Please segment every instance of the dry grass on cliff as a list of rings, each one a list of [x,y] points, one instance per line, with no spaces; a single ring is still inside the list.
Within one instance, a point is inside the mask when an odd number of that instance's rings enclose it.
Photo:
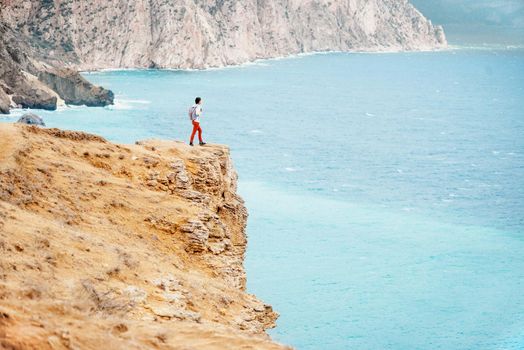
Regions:
[[[176,142],[147,141],[136,145],[114,145],[99,137],[82,133],[7,124],[0,124],[0,348],[16,349],[279,349],[283,347],[270,341],[263,330],[273,326],[276,316],[272,309],[244,291],[245,281],[243,266],[246,212],[241,200],[236,194],[236,176],[231,167],[228,150],[222,146],[192,148]]]

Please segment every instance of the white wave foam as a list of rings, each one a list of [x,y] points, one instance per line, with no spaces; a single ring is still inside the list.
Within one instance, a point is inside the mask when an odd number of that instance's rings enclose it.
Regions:
[[[515,45],[493,44],[481,44],[479,45],[448,45],[449,50],[456,51],[468,50],[483,51],[487,51],[508,50],[520,50],[524,49],[524,45]]]
[[[102,69],[86,71],[83,71],[82,74],[88,74],[100,72],[118,72],[137,71],[145,71],[150,70],[152,69],[144,68],[104,68]]]
[[[30,111],[26,109],[22,109],[16,108],[18,109],[12,109],[10,110],[10,114],[6,115],[2,115],[7,119],[19,117],[26,113],[29,113]]]
[[[291,60],[309,56],[335,54],[380,54],[403,53],[432,52],[451,51],[457,48],[455,47],[449,46],[446,48],[431,48],[407,51],[397,48],[367,48],[353,50],[349,51],[333,50],[306,52],[295,54],[278,56],[274,57],[260,58],[241,63],[218,66],[205,66],[201,68],[162,68],[158,69],[140,68],[104,68],[95,70],[81,71],[82,74],[95,74],[99,72],[142,71],[162,71],[189,72],[210,71],[219,70],[240,68],[248,66],[269,66],[269,62],[283,60]]]
[[[112,110],[130,110],[134,109],[134,106],[132,104],[124,102],[117,100],[115,100],[113,105],[109,106],[108,108]]]
[[[58,106],[55,112],[61,113],[61,112],[80,111],[81,111],[88,108],[94,108],[92,107],[88,107],[85,105],[62,105]]]
[[[147,100],[133,99],[120,99],[118,100],[124,103],[137,104],[151,104],[151,101]]]
[[[152,102],[148,100],[134,99],[127,99],[119,98],[117,97],[114,102],[114,105],[112,105],[108,106],[109,109],[116,110],[131,110],[140,108],[140,106],[151,104]]]

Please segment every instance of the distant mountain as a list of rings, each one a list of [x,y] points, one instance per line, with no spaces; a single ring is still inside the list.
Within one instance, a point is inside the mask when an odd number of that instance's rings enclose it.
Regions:
[[[103,1],[99,0],[25,1],[2,0],[0,20],[39,53],[39,61],[81,70],[124,67],[167,68],[204,68],[238,64],[260,58],[274,57],[307,52],[336,50],[345,51],[391,51],[436,49],[447,45],[442,27],[435,26],[406,0],[223,0],[219,1],[183,0],[176,1],[156,0],[119,0]],[[105,96],[100,100],[105,103],[109,100]],[[13,84],[4,78],[5,85]]]
[[[446,42],[442,29],[434,26],[407,1],[391,0],[250,0],[210,1],[184,0],[176,1],[154,0],[114,0],[110,1],[84,0],[46,1],[27,0],[9,2],[2,13],[2,19],[34,41],[48,48],[50,55],[64,57],[76,67],[83,69],[122,67],[146,67],[201,68],[241,63],[258,58],[280,56],[304,52],[334,50],[411,50],[428,49],[444,46]]]

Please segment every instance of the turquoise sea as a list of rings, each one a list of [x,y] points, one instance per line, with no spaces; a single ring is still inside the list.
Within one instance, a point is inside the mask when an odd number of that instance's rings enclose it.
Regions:
[[[378,54],[335,53],[262,61],[238,67],[203,71],[167,71],[145,70],[96,72],[84,75],[91,81],[114,90],[117,104],[106,108],[72,107],[53,112],[37,111],[49,126],[90,131],[121,143],[152,137],[187,140],[190,128],[186,111],[197,94],[204,98],[204,138],[209,142],[229,144],[240,179],[240,189],[250,212],[247,262],[248,288],[281,313],[277,328],[269,332],[276,340],[303,349],[400,349],[524,349],[524,50],[455,49],[441,52]],[[22,112],[16,110],[12,116],[0,117],[2,121],[14,121]]]

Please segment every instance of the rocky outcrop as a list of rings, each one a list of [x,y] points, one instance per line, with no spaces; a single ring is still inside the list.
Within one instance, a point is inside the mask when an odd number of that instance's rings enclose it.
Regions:
[[[30,60],[29,56],[32,52],[31,48],[26,44],[17,38],[14,32],[8,27],[0,23],[0,88],[8,97],[8,106],[14,104],[26,108],[56,109],[57,98],[55,94],[38,81],[36,77],[29,72],[33,70],[33,66]],[[6,112],[5,107],[2,112]]]
[[[34,108],[50,110],[55,110],[58,103],[65,103],[75,105],[104,106],[113,103],[113,93],[100,87],[95,86],[87,81],[76,71],[65,68],[58,68],[62,63],[45,57],[46,49],[36,44],[30,45],[32,41],[26,37],[16,32],[7,25],[0,23],[0,113],[8,113],[10,107]]]
[[[18,119],[17,123],[32,125],[45,126],[43,119],[39,116],[35,114],[31,113],[27,113]]]
[[[38,72],[38,79],[48,86],[62,98],[66,104],[76,105],[97,106],[104,106],[112,104],[114,99],[114,94],[110,91],[98,86],[94,86],[78,74],[78,72],[68,68],[61,68],[63,69],[46,70]]]
[[[124,0],[101,1],[66,0],[58,2],[48,1],[24,0],[7,2],[2,16],[3,20],[25,33],[33,40],[49,47],[54,57],[61,57],[78,69],[91,69],[125,67],[180,68],[203,68],[237,64],[259,58],[280,56],[306,52],[333,50],[417,50],[444,47],[446,42],[442,28],[431,23],[406,0],[277,0],[263,1],[249,0],[207,1],[185,0],[180,1],[140,0],[131,2]]]
[[[128,146],[112,144],[100,137],[84,133],[5,123],[0,125],[0,302],[0,343],[2,348],[17,349],[181,349],[284,349],[266,336],[264,330],[274,326],[277,315],[272,308],[245,292],[246,279],[243,262],[246,245],[245,229],[247,213],[242,200],[236,193],[236,176],[226,147],[216,145],[194,148],[175,142],[147,141]]]

